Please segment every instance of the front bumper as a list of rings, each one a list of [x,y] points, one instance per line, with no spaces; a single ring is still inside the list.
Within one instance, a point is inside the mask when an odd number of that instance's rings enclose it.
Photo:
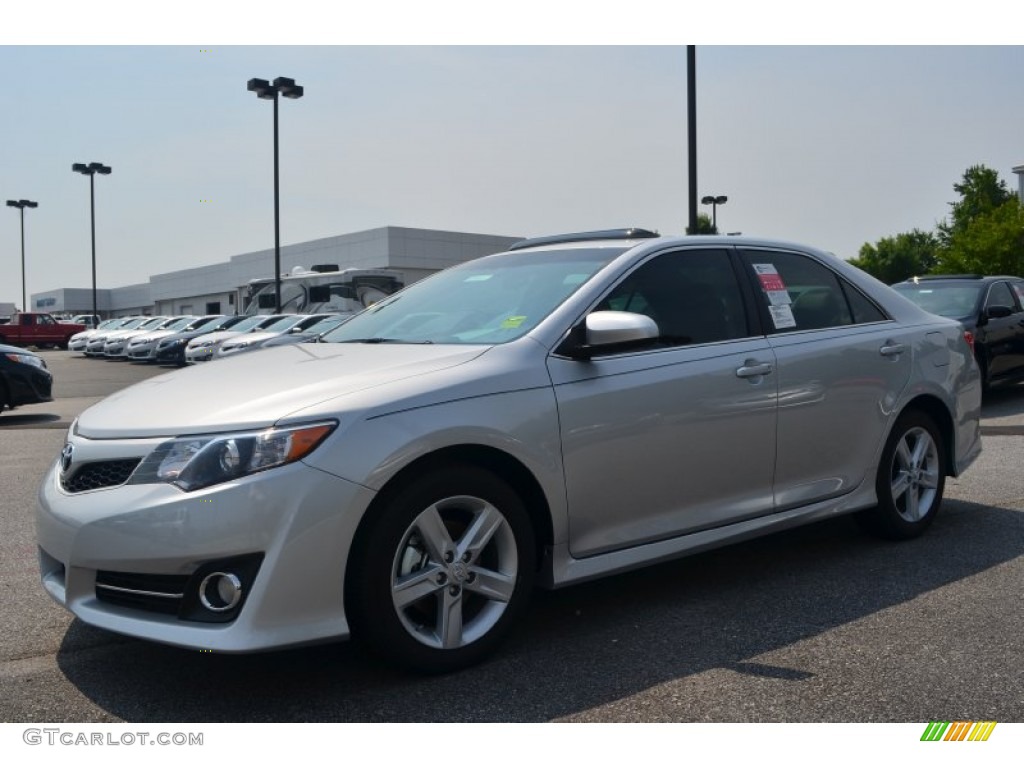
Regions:
[[[168,346],[162,348],[158,346],[155,352],[154,360],[158,363],[165,364],[174,364],[183,365],[185,362],[185,344],[181,344],[174,346]]]
[[[151,345],[133,347],[129,346],[126,353],[127,359],[135,361],[150,361],[155,359],[155,345]]]
[[[187,349],[185,353],[185,361],[190,364],[194,363],[207,362],[213,359],[215,352],[214,347],[201,347],[193,349]]]
[[[345,566],[355,529],[374,492],[299,462],[189,494],[167,484],[125,485],[70,494],[62,488],[58,464],[47,473],[38,495],[36,517],[42,584],[51,597],[83,621],[114,632],[182,647],[231,653],[271,649],[348,637],[349,630],[343,603]],[[206,623],[181,616],[189,611],[162,612],[111,601],[96,584],[120,579],[119,583],[178,580],[181,585],[233,558],[255,558],[258,565],[237,615],[225,623]],[[119,451],[110,441],[90,441],[72,436],[76,456],[109,457]],[[153,441],[112,441],[122,443],[123,452],[138,457],[153,447]]]
[[[1,380],[5,385],[11,401],[9,405],[13,406],[52,401],[52,376],[48,370],[25,364],[21,364],[7,369]],[[4,405],[0,400],[0,406]]]

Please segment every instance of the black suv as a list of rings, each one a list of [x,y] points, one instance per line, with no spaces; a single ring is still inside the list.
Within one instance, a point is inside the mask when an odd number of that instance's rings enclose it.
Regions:
[[[896,290],[925,310],[940,315],[960,320],[967,331],[973,334],[975,354],[985,387],[998,382],[1024,379],[1024,279],[1012,276],[952,275],[930,275],[910,279],[892,286]]]

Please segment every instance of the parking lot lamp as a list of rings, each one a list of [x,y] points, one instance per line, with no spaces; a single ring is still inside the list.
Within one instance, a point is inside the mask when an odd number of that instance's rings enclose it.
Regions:
[[[24,208],[38,208],[38,202],[23,199],[18,201],[12,200],[7,200],[5,205],[20,209],[21,227],[21,261],[22,283],[22,311],[25,312],[29,311],[26,301],[25,253],[24,216]]]
[[[724,196],[703,196],[700,202],[705,205],[712,205],[713,212],[712,221],[712,226],[715,234],[717,234],[717,206],[725,204],[729,197],[722,195]]]
[[[90,201],[91,235],[92,271],[92,306],[93,322],[98,324],[97,300],[96,291],[96,260],[95,237],[95,211],[94,176],[97,172],[102,175],[110,175],[112,168],[97,162],[92,162],[87,165],[83,163],[73,163],[72,171],[90,176]]]
[[[304,95],[304,87],[297,85],[292,78],[278,77],[272,83],[262,79],[250,79],[247,84],[247,90],[256,93],[257,97],[273,101],[273,147],[274,169],[274,217],[275,257],[274,268],[276,313],[281,313],[280,250],[279,217],[279,177],[278,122],[278,95],[297,100]]]

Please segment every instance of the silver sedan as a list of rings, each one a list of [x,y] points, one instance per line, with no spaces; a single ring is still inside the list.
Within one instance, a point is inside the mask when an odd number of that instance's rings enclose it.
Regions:
[[[398,664],[433,672],[462,668],[492,653],[526,610],[534,586],[555,588],[837,515],[853,514],[866,530],[894,540],[922,535],[939,511],[946,477],[964,472],[979,453],[980,377],[961,325],[925,312],[849,264],[810,247],[749,238],[661,237],[641,229],[526,240],[509,251],[450,268],[383,300],[328,334],[322,344],[279,347],[149,379],[90,408],[75,422],[39,493],[37,518],[42,584],[51,596],[87,623],[154,641],[223,652],[244,652],[352,637]]]

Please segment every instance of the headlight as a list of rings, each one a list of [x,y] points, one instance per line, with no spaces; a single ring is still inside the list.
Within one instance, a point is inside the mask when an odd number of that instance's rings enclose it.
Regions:
[[[186,491],[192,491],[300,460],[314,450],[337,426],[336,421],[302,426],[253,432],[176,438],[163,443],[156,448],[145,458],[129,480],[129,484],[170,483]]]
[[[40,368],[46,368],[45,362],[37,356],[17,353],[6,353],[5,355],[10,361],[28,364]]]

